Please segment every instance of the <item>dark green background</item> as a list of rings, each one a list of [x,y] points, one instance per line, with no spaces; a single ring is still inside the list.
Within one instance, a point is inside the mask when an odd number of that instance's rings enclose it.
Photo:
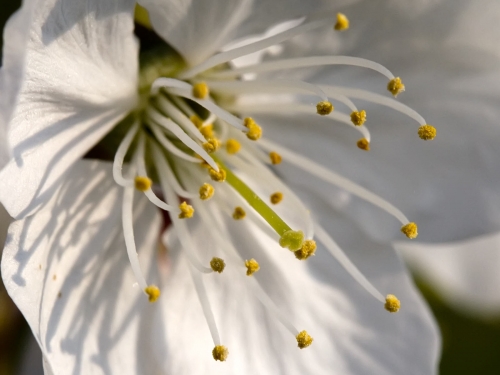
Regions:
[[[443,336],[443,351],[441,363],[441,375],[495,375],[500,374],[500,315],[497,319],[483,320],[474,319],[455,311],[445,304],[433,293],[431,288],[420,281],[419,286],[427,299],[439,323]],[[15,374],[15,368],[19,365],[21,353],[24,349],[29,329],[20,315],[8,301],[4,287],[0,283],[0,309],[5,312],[4,323],[0,322],[0,375]],[[19,0],[3,0],[0,6],[0,29],[2,29],[9,16],[19,5]]]

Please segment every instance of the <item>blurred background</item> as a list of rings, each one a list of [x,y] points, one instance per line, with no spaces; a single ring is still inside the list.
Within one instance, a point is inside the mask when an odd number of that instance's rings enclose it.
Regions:
[[[442,357],[440,367],[441,375],[499,374],[500,366],[500,316],[480,319],[455,310],[445,304],[442,300],[433,290],[431,285],[427,285],[416,277],[416,282],[429,304],[439,324],[443,338]],[[9,375],[13,374],[32,375],[43,374],[40,352],[23,317],[9,297],[3,285],[0,280],[0,375]],[[0,8],[0,28],[3,36],[3,28],[9,17],[21,5],[19,0],[2,1]],[[4,233],[0,233],[0,240],[3,244]],[[0,40],[1,47],[4,40]]]

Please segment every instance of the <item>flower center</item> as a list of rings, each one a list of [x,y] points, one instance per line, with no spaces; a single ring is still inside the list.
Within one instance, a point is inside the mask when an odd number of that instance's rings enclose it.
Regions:
[[[266,125],[241,114],[290,113],[320,115],[350,126],[363,136],[356,144],[363,151],[370,150],[370,134],[366,126],[367,112],[356,107],[352,98],[382,105],[404,113],[419,122],[418,135],[425,140],[434,139],[435,131],[419,114],[391,98],[361,90],[330,86],[320,86],[297,80],[273,79],[243,79],[245,73],[259,74],[279,70],[340,64],[365,67],[384,75],[388,80],[387,88],[395,97],[405,89],[401,79],[379,64],[355,57],[341,56],[315,56],[270,61],[236,69],[230,64],[233,59],[260,51],[308,31],[332,24],[330,18],[311,21],[262,40],[212,56],[200,65],[183,70],[182,62],[173,57],[152,58],[142,69],[139,90],[141,101],[138,107],[127,119],[129,126],[114,155],[113,175],[116,183],[124,187],[123,224],[126,246],[132,268],[140,286],[152,303],[160,297],[159,288],[147,283],[138,263],[132,223],[132,213],[134,190],[141,191],[156,207],[169,212],[173,227],[191,265],[193,279],[215,344],[214,359],[224,361],[229,353],[222,345],[200,273],[222,273],[225,267],[240,267],[242,277],[254,275],[259,269],[258,260],[243,260],[228,239],[227,217],[238,221],[243,232],[250,221],[272,236],[281,247],[289,249],[297,259],[304,260],[314,255],[317,247],[314,237],[337,259],[352,277],[391,312],[397,311],[401,304],[391,293],[386,298],[366,279],[319,224],[314,222],[303,203],[272,171],[271,167],[284,161],[313,176],[345,190],[379,207],[400,221],[402,232],[409,238],[417,237],[417,226],[393,205],[365,189],[308,159],[265,138]],[[209,264],[204,264],[195,252],[189,223],[196,217],[210,229],[211,240],[224,252],[226,260],[214,254]],[[253,277],[248,279],[260,300],[295,337],[301,349],[310,346],[313,340],[306,331],[298,331],[260,287]],[[237,101],[241,94],[249,95],[294,94],[316,97],[316,106],[295,101],[266,104],[245,104]],[[346,15],[338,14],[334,29],[341,31],[350,27]],[[334,109],[333,100],[351,110],[346,114]],[[125,174],[121,173],[126,160],[128,165]]]

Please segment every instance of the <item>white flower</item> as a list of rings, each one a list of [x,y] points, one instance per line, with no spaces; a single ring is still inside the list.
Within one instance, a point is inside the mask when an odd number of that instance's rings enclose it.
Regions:
[[[297,138],[295,126],[284,130],[280,140],[295,142],[294,152],[263,138],[252,144],[275,125],[231,114],[304,114],[312,123],[328,110],[330,97],[344,103],[353,112],[352,122],[359,123],[364,115],[339,89],[323,88],[297,80],[233,80],[245,71],[219,65],[253,51],[257,52],[292,37],[334,23],[328,18],[306,19],[303,24],[271,38],[218,54],[224,43],[290,17],[293,1],[275,2],[270,10],[263,1],[143,2],[149,8],[155,30],[177,49],[190,65],[186,70],[171,53],[159,67],[158,54],[138,78],[138,46],[132,32],[133,1],[27,1],[5,31],[16,36],[7,40],[2,75],[11,105],[2,105],[4,123],[9,124],[8,138],[12,157],[0,174],[0,200],[16,220],[10,227],[2,262],[2,277],[12,298],[22,310],[46,358],[46,373],[434,373],[438,349],[437,329],[399,260],[388,246],[375,242],[359,230],[361,222],[309,201],[312,216],[290,189],[264,165],[280,157],[265,155],[276,150],[303,177],[307,171],[383,208],[396,228],[403,224],[409,238],[417,234],[402,212],[382,199],[299,155],[300,143],[310,149],[317,146],[308,141],[311,130]],[[243,94],[313,94],[315,104],[243,101]],[[116,132],[127,133],[114,153],[114,163],[81,159],[92,147],[91,156],[115,140]],[[380,94],[372,97],[400,110],[419,122],[407,136],[433,130],[413,111]],[[360,64],[394,79],[386,68],[363,59],[328,58],[328,63]],[[171,212],[172,226],[165,235],[165,249],[157,248],[162,227],[159,212],[153,204]],[[369,139],[366,126],[352,124],[349,115],[330,113],[328,126],[333,118],[361,131],[365,150]],[[322,242],[316,256],[302,263],[278,245],[290,248],[299,259],[307,248],[314,250],[313,237]],[[290,64],[323,65],[323,59],[279,61],[279,70]],[[400,305],[393,295],[386,298],[378,290],[402,297],[403,309],[396,316],[384,312],[383,303],[393,313]],[[156,196],[147,174],[160,184],[165,203]],[[273,70],[274,63],[253,65],[251,73]],[[340,250],[328,233],[333,233],[358,268]],[[129,148],[131,163],[122,176],[121,168]],[[312,347],[302,351],[296,348],[311,345],[305,329],[315,338]],[[342,205],[342,196],[333,194],[328,201]],[[270,206],[256,197],[284,201]],[[133,204],[134,185],[146,194],[138,194]],[[214,138],[206,124],[215,121]],[[226,149],[213,154],[220,140]],[[217,94],[215,103],[203,91]],[[211,169],[204,169],[196,152]],[[207,116],[194,101],[210,111]],[[189,198],[179,206],[177,197]],[[311,175],[302,181],[312,185]],[[306,242],[296,230],[304,230]]]

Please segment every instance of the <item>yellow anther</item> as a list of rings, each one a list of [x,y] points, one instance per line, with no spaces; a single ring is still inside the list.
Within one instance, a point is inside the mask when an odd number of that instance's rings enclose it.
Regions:
[[[138,190],[142,192],[149,190],[152,184],[152,180],[147,177],[143,176],[137,176],[134,181],[135,187]]]
[[[148,285],[144,290],[144,291],[148,296],[149,302],[153,303],[154,302],[159,298],[161,293],[160,290],[157,286],[153,285]]]
[[[399,300],[395,295],[389,294],[386,297],[386,301],[384,306],[386,310],[392,313],[398,312],[401,306],[401,304]]]
[[[234,211],[232,216],[234,220],[240,220],[246,217],[246,213],[243,208],[238,206],[239,207],[236,207]]]
[[[316,242],[313,240],[305,240],[303,244],[302,248],[294,252],[295,255],[297,259],[301,260],[305,260],[314,255],[317,247]]]
[[[280,164],[282,162],[282,158],[281,155],[273,151],[269,153],[269,156],[272,164],[275,165]]]
[[[213,358],[217,361],[224,361],[227,359],[229,352],[227,348],[225,346],[221,345],[216,345],[218,346],[215,346],[212,352]]]
[[[204,82],[200,82],[193,85],[192,92],[192,94],[195,98],[200,99],[205,99],[209,94],[209,89],[208,85]]]
[[[249,276],[250,276],[259,271],[260,267],[258,262],[254,259],[253,258],[249,260],[245,260],[245,265],[247,269],[246,275]]]
[[[418,132],[419,137],[424,140],[433,140],[436,136],[437,131],[436,130],[432,125],[426,124],[419,127]]]
[[[337,13],[337,21],[334,27],[335,30],[341,31],[345,30],[349,28],[349,20],[345,15],[341,13]]]
[[[301,249],[303,245],[304,241],[304,234],[301,230],[297,231],[289,230],[282,235],[279,241],[280,246],[284,248],[288,248],[291,251],[295,251]]]
[[[366,138],[362,138],[357,141],[357,147],[363,150],[368,151],[370,150],[370,143]]]
[[[233,139],[228,139],[226,143],[226,149],[227,153],[232,154],[236,154],[241,149],[241,145],[237,140]]]
[[[401,227],[401,232],[405,234],[409,239],[415,239],[418,235],[418,228],[416,224],[417,223],[411,222]]]
[[[397,97],[397,95],[405,91],[405,86],[402,82],[401,78],[400,77],[396,77],[389,81],[389,82],[387,86],[388,91],[390,91],[394,97]]]
[[[272,204],[277,204],[281,202],[283,198],[283,194],[280,192],[275,192],[277,193],[273,193],[270,197],[270,200]]]
[[[214,169],[211,167],[209,167],[209,174],[212,180],[219,182],[224,182],[226,178],[226,171],[221,168],[220,167],[218,172]]]
[[[211,261],[210,262],[210,266],[214,272],[222,273],[225,267],[225,263],[223,259],[217,257],[213,257]]]
[[[200,132],[205,138],[205,139],[209,139],[214,138],[213,125],[214,124],[208,124],[199,128]]]
[[[331,102],[327,101],[319,101],[316,106],[318,114],[324,116],[330,114],[334,109],[334,107]]]
[[[262,137],[262,128],[250,117],[248,117],[244,119],[244,126],[248,128],[249,129],[246,135],[248,139],[256,141],[257,140]]]
[[[216,151],[220,148],[220,144],[219,140],[215,138],[210,138],[212,139],[208,139],[203,145],[203,147],[208,153],[212,153]]]
[[[203,120],[199,117],[197,115],[194,115],[190,116],[190,118],[191,122],[198,128],[201,128],[203,125]]]
[[[351,121],[354,125],[359,126],[363,125],[366,121],[366,111],[364,110],[360,110],[362,111],[353,111],[350,116],[351,120]]]
[[[178,216],[181,219],[191,218],[194,214],[194,209],[191,205],[187,204],[184,200],[179,206],[180,211],[181,211]]]
[[[199,192],[200,199],[204,200],[208,200],[209,199],[214,195],[215,191],[214,187],[211,184],[205,183],[200,187]]]
[[[311,345],[313,341],[313,338],[304,330],[297,334],[296,339],[298,344],[298,348],[303,349]]]

